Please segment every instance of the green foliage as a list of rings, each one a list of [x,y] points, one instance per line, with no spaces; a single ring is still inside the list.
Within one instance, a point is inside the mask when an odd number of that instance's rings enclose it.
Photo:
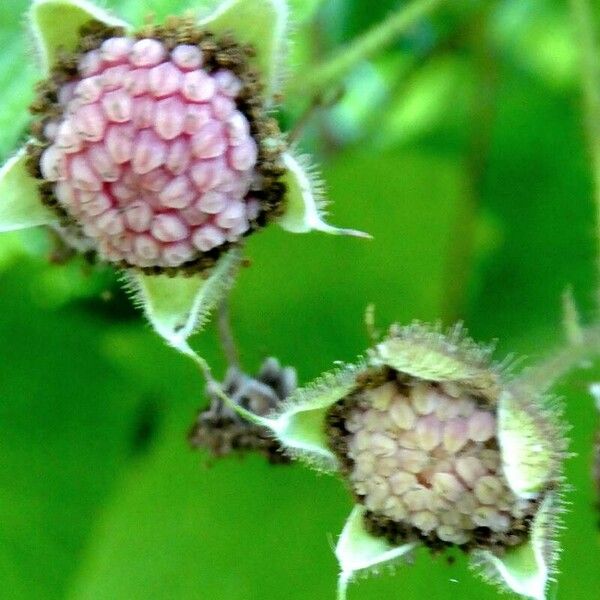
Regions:
[[[233,323],[247,368],[255,367],[267,353],[298,367],[302,383],[310,380],[339,360],[351,361],[370,344],[361,322],[366,304],[375,302],[380,327],[394,321],[462,317],[477,340],[500,339],[498,356],[517,350],[538,359],[560,340],[561,293],[570,284],[584,315],[590,315],[596,281],[594,214],[572,53],[568,35],[570,20],[563,2],[506,2],[488,16],[490,27],[483,41],[472,35],[478,3],[465,2],[462,10],[442,13],[349,77],[347,94],[334,108],[320,111],[307,130],[302,148],[319,154],[333,207],[330,221],[371,232],[373,241],[314,234],[295,236],[272,227],[248,240],[251,268],[243,270],[232,297]],[[205,456],[188,451],[184,436],[203,400],[202,381],[193,364],[166,347],[127,306],[110,277],[89,277],[78,267],[48,266],[29,249],[40,233],[0,238],[0,578],[10,600],[162,600],[166,598],[224,600],[333,598],[337,573],[332,547],[349,511],[351,500],[335,478],[316,476],[301,466],[273,467],[257,456],[219,461],[207,469]],[[600,545],[590,472],[593,406],[585,385],[600,376],[595,367],[576,373],[556,391],[565,395],[576,457],[568,462],[567,477],[576,490],[564,533],[558,597],[594,597],[600,585]],[[419,550],[414,567],[400,567],[396,574],[360,582],[349,590],[349,599],[442,598],[451,593],[460,599],[492,600],[498,593],[471,577],[461,555],[453,565]],[[0,5],[0,97],[0,156],[7,156],[23,138],[34,73],[20,23],[27,0],[16,0]],[[365,11],[363,0],[336,0],[311,19],[316,2],[298,2],[298,73],[369,26],[399,2],[381,3],[383,12]],[[479,56],[482,42],[492,54],[496,83],[492,90],[494,111],[481,129]],[[170,0],[144,2],[107,2],[123,18],[141,21],[146,5],[160,17],[198,3]],[[213,330],[197,342],[200,353],[221,369]],[[287,104],[283,119],[292,123],[308,99],[296,96]],[[451,260],[453,251],[467,250],[465,262]],[[483,148],[484,168],[479,167],[473,148]],[[555,61],[548,60],[548,42],[553,40]],[[448,291],[459,286],[459,299]]]

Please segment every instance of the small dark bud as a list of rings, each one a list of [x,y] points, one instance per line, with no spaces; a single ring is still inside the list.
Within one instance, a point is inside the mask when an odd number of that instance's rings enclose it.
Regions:
[[[271,464],[289,464],[290,458],[283,453],[281,445],[277,442],[266,428],[245,421],[223,402],[214,388],[214,384],[209,383],[205,390],[210,402],[208,408],[200,411],[189,435],[191,447],[207,449],[216,459],[234,453],[243,453],[247,451],[257,451],[263,454]],[[254,378],[242,372],[236,367],[229,367],[222,385],[223,390],[235,404],[259,416],[266,416],[278,409],[286,398],[297,388],[296,370],[292,367],[282,367],[277,359],[271,357],[264,361],[257,376]]]

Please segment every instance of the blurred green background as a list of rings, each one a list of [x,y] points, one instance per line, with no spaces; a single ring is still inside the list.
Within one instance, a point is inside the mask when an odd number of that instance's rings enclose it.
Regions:
[[[378,324],[442,319],[447,325],[462,318],[476,340],[498,340],[498,359],[512,352],[532,363],[561,342],[561,294],[569,285],[588,320],[596,316],[596,226],[579,91],[577,38],[573,34],[567,2],[551,0],[451,1],[374,59],[358,66],[344,82],[345,93],[337,105],[314,115],[300,146],[318,157],[333,205],[331,219],[337,225],[361,228],[375,235],[373,242],[316,234],[295,237],[273,227],[248,241],[252,267],[243,271],[232,295],[233,322],[246,368],[253,371],[267,354],[297,367],[303,383],[330,368],[334,360],[351,360],[369,344],[362,320],[366,304],[376,304]],[[204,400],[202,382],[192,363],[165,347],[128,303],[111,271],[93,271],[76,261],[65,266],[48,265],[49,239],[40,230],[0,237],[0,597],[10,600],[251,600],[334,599],[337,570],[332,548],[350,507],[350,499],[336,478],[316,475],[299,465],[272,467],[259,457],[232,458],[209,464],[206,456],[187,447],[186,434]],[[574,454],[567,467],[571,487],[557,599],[596,598],[600,587],[600,534],[590,471],[592,438],[598,421],[586,385],[600,377],[599,367],[588,364],[554,390],[566,398]],[[315,64],[404,4],[396,0],[295,0],[291,79],[305,76]],[[26,111],[36,73],[23,23],[27,0],[13,0],[0,4],[0,158],[5,158],[25,135]],[[419,552],[414,565],[354,584],[349,600],[458,598],[487,600],[499,594],[469,573],[462,556],[454,563]],[[161,17],[199,2],[126,0],[106,2],[138,24],[149,10]],[[224,367],[211,326],[195,343],[220,374]],[[287,97],[280,119],[291,127],[308,99]]]

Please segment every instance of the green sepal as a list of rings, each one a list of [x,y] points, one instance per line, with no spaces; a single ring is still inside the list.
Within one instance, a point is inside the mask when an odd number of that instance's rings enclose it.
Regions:
[[[326,414],[330,405],[307,407],[289,410],[275,416],[269,416],[265,417],[257,415],[236,403],[220,389],[215,389],[215,391],[228,406],[242,418],[256,425],[266,428],[282,445],[287,453],[308,463],[317,470],[329,472],[336,470],[338,465],[335,455],[328,446],[325,432]]]
[[[276,413],[264,417],[256,415],[233,401],[221,389],[214,389],[225,403],[242,418],[269,430],[288,454],[307,463],[319,471],[332,472],[338,469],[338,461],[328,444],[326,426],[327,411],[330,407],[352,391],[356,385],[354,366],[344,371],[324,375],[306,388],[296,390]]]
[[[312,174],[306,159],[296,157],[286,151],[281,157],[286,170],[283,180],[286,186],[285,209],[283,215],[278,218],[278,223],[284,230],[294,233],[306,233],[314,230],[337,235],[346,235],[371,239],[369,234],[353,229],[338,228],[328,224],[323,217],[324,205],[322,185],[317,177]]]
[[[458,325],[445,334],[438,328],[417,322],[408,326],[392,328],[391,335],[377,346],[370,354],[371,364],[388,366],[397,371],[424,380],[440,382],[455,382],[490,398],[495,398],[499,391],[498,373],[490,361],[491,348],[484,346],[480,346],[464,335],[462,328]]]
[[[288,8],[286,0],[223,0],[211,15],[199,21],[199,25],[214,33],[222,34],[231,33],[236,42],[243,44],[250,44],[256,53],[252,61],[261,75],[265,86],[265,95],[268,103],[271,102],[281,83],[283,66],[288,38]]]
[[[96,21],[110,27],[120,27],[129,30],[129,24],[113,16],[105,10],[86,0],[34,0],[29,11],[29,21],[32,33],[39,53],[41,65],[44,74],[48,75],[61,50],[70,51],[75,50],[80,39],[79,31],[81,26],[91,21]]]
[[[339,466],[336,456],[329,446],[326,417],[331,406],[351,393],[357,386],[356,375],[365,367],[361,365],[346,365],[336,371],[324,374],[310,384],[295,391],[272,419],[271,429],[284,448],[292,455],[306,462],[316,469],[329,472],[337,470]]]
[[[57,214],[42,203],[39,190],[39,183],[29,172],[27,168],[27,152],[23,149],[7,161],[0,171],[0,232],[3,232],[56,223],[58,219]]]
[[[535,498],[547,487],[549,482],[559,480],[567,446],[567,442],[564,429],[560,422],[560,413],[557,407],[551,405],[548,398],[538,395],[531,387],[514,385],[501,394],[498,406],[498,439],[502,454],[504,474],[511,489],[518,496],[524,498]]]
[[[557,554],[553,539],[556,522],[556,508],[557,500],[555,494],[548,494],[541,503],[531,526],[530,536],[528,540],[513,548],[508,548],[501,556],[488,551],[479,550],[474,553],[473,560],[475,568],[482,569],[484,577],[501,585],[522,596],[539,600],[546,600],[546,591]]]
[[[126,278],[135,300],[142,308],[155,331],[164,338],[167,343],[186,354],[193,354],[187,342],[189,337],[204,326],[211,311],[232,285],[240,263],[240,250],[234,249],[225,254],[209,272],[186,277],[182,276],[170,277],[166,275],[148,275],[135,271],[128,272]]]
[[[394,546],[382,537],[375,537],[366,530],[364,520],[365,508],[360,505],[355,505],[346,522],[338,541],[335,552],[340,568],[340,573],[338,583],[338,600],[345,600],[346,596],[347,585],[356,574],[365,574],[374,569],[392,564],[415,548],[417,544],[409,543],[399,546]]]
[[[329,448],[326,426],[326,416],[330,407],[350,393],[357,387],[356,374],[361,367],[350,365],[335,372],[325,374],[307,386],[296,390],[276,413],[265,417],[257,416],[223,396],[224,401],[243,418],[258,425],[266,427],[281,444],[285,451],[295,458],[302,460],[317,470],[328,472],[336,471],[339,465],[335,453]]]

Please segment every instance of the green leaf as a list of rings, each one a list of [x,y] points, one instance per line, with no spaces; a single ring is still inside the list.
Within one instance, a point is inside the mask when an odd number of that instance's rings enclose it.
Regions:
[[[415,548],[416,543],[410,543],[399,546],[393,546],[383,538],[372,536],[364,527],[364,514],[366,509],[360,505],[355,505],[342,531],[336,547],[335,552],[341,570],[338,585],[338,600],[346,600],[346,589],[349,582],[355,574],[368,571],[375,568],[387,565],[396,561]]]
[[[367,238],[372,236],[358,230],[337,228],[326,223],[323,218],[324,201],[321,183],[316,178],[311,176],[310,171],[307,167],[306,160],[299,159],[288,153],[284,153],[283,161],[287,170],[284,179],[287,188],[286,195],[286,207],[285,212],[278,220],[279,225],[285,230],[294,233],[305,233],[314,230],[332,234],[345,235]]]
[[[475,554],[475,562],[484,567],[489,566],[496,572],[491,574],[514,592],[523,596],[537,600],[545,600],[545,593],[548,581],[551,564],[549,564],[554,558],[551,539],[555,525],[555,499],[550,493],[541,504],[532,524],[530,539],[515,548],[507,549],[503,555],[499,556],[487,551],[481,551]]]
[[[14,600],[64,600],[93,530],[96,517],[110,496],[129,457],[144,385],[138,379],[139,387],[116,366],[102,347],[103,336],[116,325],[80,310],[49,311],[41,306],[36,292],[31,286],[41,272],[47,272],[48,266],[23,260],[0,275],[2,314],[0,321],[0,362],[2,366],[0,408],[0,514],[0,575],[5,597]],[[158,359],[177,369],[182,360],[167,361],[175,353],[163,350]]]
[[[58,220],[56,214],[42,203],[37,182],[29,173],[26,167],[27,154],[25,150],[21,150],[7,162],[0,170],[0,232],[22,229],[42,225],[52,224]]]
[[[213,14],[201,20],[198,24],[216,33],[233,33],[237,42],[251,44],[257,53],[254,60],[263,78],[267,102],[271,102],[281,83],[283,64],[286,54],[286,47],[288,40],[288,7],[285,0],[225,0],[218,5]]]
[[[61,49],[68,51],[73,51],[79,42],[79,28],[90,21],[98,21],[108,26],[129,28],[127,23],[113,16],[105,10],[86,0],[34,0],[29,13],[30,26],[39,52],[42,69],[44,74],[48,74]]]
[[[128,281],[136,299],[142,307],[153,328],[172,346],[186,354],[193,353],[187,343],[188,338],[203,326],[208,319],[208,315],[232,284],[240,262],[240,252],[236,249],[230,251],[221,258],[208,274],[200,274],[189,277],[160,275],[147,275],[133,271],[128,275]]]

